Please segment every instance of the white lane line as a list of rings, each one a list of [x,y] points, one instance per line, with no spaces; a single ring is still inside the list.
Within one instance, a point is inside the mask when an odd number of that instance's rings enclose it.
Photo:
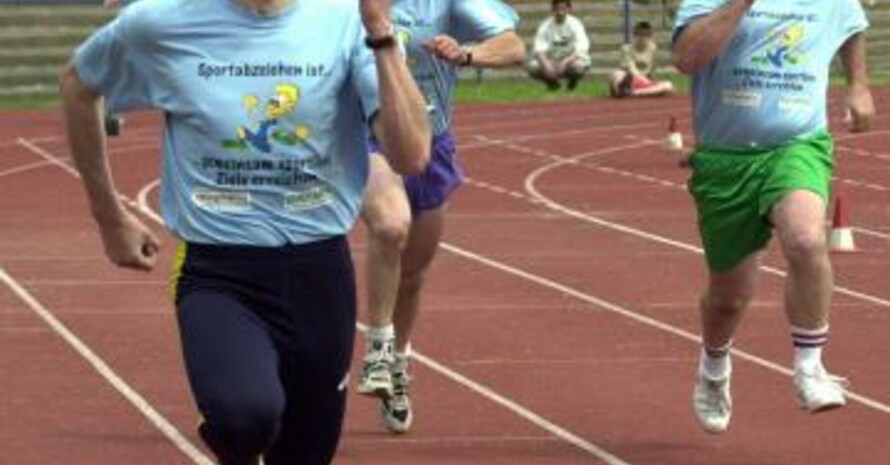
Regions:
[[[542,125],[552,127],[552,123],[545,122],[552,118],[559,118],[560,123],[567,124],[590,122],[594,127],[599,120],[614,121],[619,117],[632,117],[642,114],[646,115],[633,119],[637,121],[644,120],[651,120],[655,117],[665,117],[663,127],[667,127],[667,115],[673,115],[679,118],[688,119],[691,111],[688,105],[678,109],[675,104],[668,104],[661,108],[646,110],[633,109],[629,111],[621,111],[613,109],[606,113],[592,109],[587,111],[572,112],[567,114],[564,108],[552,108],[553,111],[537,109],[531,109],[515,111],[501,110],[482,121],[477,117],[468,117],[458,114],[454,128],[459,133],[487,131],[513,128],[517,126]],[[535,119],[510,119],[514,115],[520,116],[529,115],[534,115]]]
[[[890,234],[868,229],[859,227],[853,227],[852,229],[856,232],[862,233],[862,234],[886,240],[890,240]]]
[[[150,280],[108,280],[86,279],[27,279],[23,280],[19,280],[20,284],[27,286],[64,287],[80,287],[89,286],[93,287],[116,286],[135,286],[139,287],[144,286],[148,287],[153,286],[167,286],[170,284],[166,281]]]
[[[8,176],[34,170],[52,165],[48,162],[44,161],[38,162],[33,162],[16,166],[5,170],[0,172],[0,177]]]
[[[681,328],[641,314],[622,306],[581,291],[555,281],[523,270],[495,260],[449,243],[442,243],[441,248],[462,257],[561,293],[645,325],[674,335],[700,346],[701,340],[699,335]],[[793,376],[793,371],[781,365],[737,348],[732,348],[733,355],[772,371],[789,376]],[[848,398],[867,407],[883,413],[890,413],[890,405],[846,389]]]
[[[32,295],[0,266],[0,279],[41,319],[123,397],[172,443],[194,463],[200,465],[214,465],[214,462],[193,444],[168,420],[161,414],[141,395],[121,377],[99,356],[73,332],[59,320]]]
[[[16,144],[25,148],[33,153],[40,155],[45,160],[38,162],[34,162],[16,166],[0,172],[0,177],[12,175],[34,170],[49,166],[61,166],[60,163],[70,167],[67,162],[72,160],[71,157],[54,156],[39,146],[29,139],[17,138]],[[160,149],[160,147],[156,142],[151,144],[137,144],[119,149],[108,149],[109,155],[112,155],[137,152],[150,149]]]
[[[484,148],[503,144],[504,143],[515,143],[567,137],[579,135],[586,135],[625,129],[634,129],[655,128],[661,126],[656,123],[638,123],[632,124],[609,126],[604,126],[592,125],[590,128],[540,133],[527,133],[523,136],[506,138],[490,139],[484,136],[478,135],[473,136],[479,142],[461,143],[457,144],[457,150],[466,150]]]
[[[890,130],[885,129],[883,130],[874,130],[869,132],[853,133],[840,134],[835,136],[834,137],[835,142],[843,141],[866,138],[876,136],[890,134]]]
[[[873,183],[854,180],[846,178],[833,177],[832,180],[845,184],[864,189],[876,191],[881,192],[885,192],[890,191],[889,187],[879,184]]]
[[[27,139],[23,138],[17,138],[16,143],[43,158],[45,162],[47,162],[60,168],[76,178],[80,179],[80,174],[72,167],[59,158],[33,143]]]
[[[469,378],[453,370],[431,358],[413,349],[411,356],[422,364],[457,383],[479,394],[493,402],[513,412],[522,418],[547,431],[557,437],[587,452],[610,465],[630,465],[630,463],[623,460],[602,448],[582,438],[525,407],[488,387]],[[142,213],[160,223],[161,218],[148,202],[148,196],[151,190],[157,187],[159,181],[155,180],[142,188],[137,197],[137,206]],[[357,322],[357,328],[363,332],[367,332],[367,326]]]
[[[164,225],[163,220],[150,206],[150,202],[148,200],[148,196],[150,195],[151,191],[158,187],[160,183],[160,179],[155,179],[144,186],[138,193],[136,199],[136,207],[141,213],[155,221],[158,225],[162,226]]]
[[[37,155],[43,158],[47,162],[60,168],[72,176],[78,179],[82,179],[78,171],[59,157],[58,157],[27,139],[22,138],[18,138],[17,143]],[[136,208],[136,202],[124,195],[118,194],[119,199],[132,208]]]
[[[697,344],[701,344],[701,337],[694,333],[635,312],[624,307],[553,281],[504,264],[443,241],[441,248],[460,256],[552,289],[644,324],[678,336]],[[700,254],[704,253],[703,249],[685,243],[668,239],[587,215],[561,206],[546,198],[535,194],[534,189],[529,193],[537,200],[549,208],[555,208],[571,216],[579,215],[583,219],[597,223],[602,222],[606,227],[671,245]],[[787,376],[793,376],[795,372],[783,366],[739,349],[732,349],[733,353],[743,359]],[[890,413],[890,405],[852,391],[847,390],[848,397],[854,401],[883,413]],[[635,143],[601,150],[580,155],[574,158],[589,157],[627,150],[651,144],[651,142],[643,141]],[[159,217],[146,202],[148,193],[156,185],[157,180],[154,185],[150,184],[140,191],[139,204],[140,211],[160,221]],[[880,302],[890,303],[879,298],[847,289],[848,295],[852,297],[858,297],[864,300],[876,299]],[[760,266],[765,271],[785,277],[786,272],[767,266]],[[530,177],[526,179],[526,184],[534,188],[534,181]],[[562,165],[572,163],[569,159],[554,163]],[[518,193],[518,198],[528,198]]]
[[[214,465],[214,461],[204,454],[192,443],[167,419],[151,406],[149,402],[119,376],[88,346],[83,342],[38,301],[0,267],[0,278],[42,319],[103,377],[115,389],[141,413],[165,436],[190,459],[197,465]],[[76,170],[58,159],[54,155],[25,139],[19,138],[18,143],[79,180],[80,176]],[[135,205],[133,201],[121,196],[131,207]]]
[[[481,444],[489,445],[493,444],[524,443],[532,443],[536,444],[547,443],[559,443],[559,438],[543,434],[539,436],[522,436],[512,435],[494,436],[490,435],[464,436],[446,436],[404,437],[404,435],[392,437],[381,437],[377,436],[344,438],[344,444],[348,444],[361,446],[386,444],[399,445],[409,444],[419,446],[439,446],[446,445],[453,448],[468,447],[477,447]]]
[[[577,166],[584,166],[582,159],[620,151],[630,150],[641,145],[654,144],[652,140],[642,140],[634,144],[622,145],[569,157],[564,157],[537,150],[531,151],[527,148],[506,143],[502,145],[516,152],[525,153],[537,152],[537,156],[554,161],[537,169],[528,175],[524,181],[525,191],[549,209],[571,217],[609,229],[698,254],[705,253],[701,247],[614,222],[572,209],[548,197],[539,191],[536,185],[538,179],[545,174],[557,168],[568,165]],[[890,308],[890,300],[843,286],[835,285],[835,292],[880,306]],[[641,177],[635,173],[611,169],[614,173],[622,176],[631,177],[646,182],[651,182],[655,179],[647,176]],[[787,273],[780,269],[762,264],[759,270],[781,277],[787,277]],[[658,180],[659,184],[670,182],[665,180]]]
[[[157,140],[160,134],[156,129],[141,129],[143,130],[128,131],[125,139],[126,143],[130,143],[134,141],[151,140]],[[62,142],[66,139],[66,136],[62,135],[60,136],[51,136],[27,137],[27,140],[39,144],[45,143]],[[0,141],[0,148],[9,147],[20,145],[15,139]]]
[[[411,357],[430,369],[458,384],[497,404],[556,437],[588,453],[609,465],[630,465],[629,463],[601,447],[592,443],[563,427],[549,420],[487,386],[475,381],[468,377],[415,350],[412,350]],[[358,322],[357,327],[363,332],[367,332],[367,326]]]
[[[890,155],[883,154],[879,153],[875,153],[871,151],[867,150],[844,146],[836,146],[836,150],[849,153],[853,155],[870,158],[873,158],[885,161],[890,161]]]

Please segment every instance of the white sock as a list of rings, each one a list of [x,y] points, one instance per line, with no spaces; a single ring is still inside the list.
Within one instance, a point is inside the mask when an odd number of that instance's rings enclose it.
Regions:
[[[393,371],[406,371],[410,357],[411,349],[410,343],[403,352],[397,351],[394,354]]]
[[[709,378],[714,379],[721,379],[730,375],[731,369],[731,361],[730,354],[731,342],[722,348],[714,349],[702,347],[700,355],[700,371]]]
[[[393,343],[395,337],[394,326],[390,324],[382,327],[369,327],[366,336],[366,344],[369,348],[376,343]]]
[[[792,341],[794,345],[794,363],[795,371],[800,371],[806,373],[813,373],[819,370],[822,366],[822,350],[828,339],[829,328],[827,324],[824,327],[813,330],[791,326]]]

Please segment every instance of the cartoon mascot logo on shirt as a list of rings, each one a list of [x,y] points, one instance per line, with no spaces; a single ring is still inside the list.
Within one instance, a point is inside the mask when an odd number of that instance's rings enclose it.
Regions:
[[[255,95],[245,96],[241,102],[250,122],[247,126],[239,126],[236,130],[236,138],[224,141],[222,145],[226,148],[243,151],[251,147],[260,152],[266,154],[271,153],[273,142],[287,146],[294,146],[306,140],[311,135],[308,127],[304,125],[298,125],[292,129],[284,127],[281,120],[295,111],[299,102],[300,90],[296,85],[284,83],[276,86],[273,95],[261,106],[260,99]]]
[[[793,66],[803,63],[804,59],[803,55],[799,50],[802,44],[804,37],[804,27],[799,24],[795,24],[785,29],[779,29],[772,33],[767,40],[768,44],[765,50],[757,53],[752,57],[751,61],[756,64],[760,65],[771,66],[775,68],[783,68],[786,64]]]

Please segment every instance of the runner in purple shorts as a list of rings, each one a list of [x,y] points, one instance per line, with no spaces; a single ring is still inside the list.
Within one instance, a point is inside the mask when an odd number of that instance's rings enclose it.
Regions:
[[[429,115],[433,130],[431,161],[425,172],[402,179],[392,171],[382,156],[372,156],[371,176],[361,215],[369,228],[369,247],[367,268],[369,329],[362,375],[357,387],[360,393],[380,397],[382,418],[393,432],[404,433],[410,429],[413,417],[408,392],[407,365],[410,335],[419,307],[419,302],[425,273],[432,261],[442,236],[444,212],[450,195],[461,185],[463,176],[456,158],[454,141],[451,129],[451,101],[459,67],[491,68],[518,65],[525,59],[524,43],[515,33],[517,18],[515,12],[499,0],[394,0],[393,19],[399,36],[406,48],[409,67],[429,105]]]

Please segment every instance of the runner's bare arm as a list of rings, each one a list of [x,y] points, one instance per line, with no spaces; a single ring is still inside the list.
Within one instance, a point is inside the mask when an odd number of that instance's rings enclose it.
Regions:
[[[443,60],[458,66],[472,66],[482,68],[500,68],[512,66],[519,64],[525,59],[525,44],[514,31],[510,30],[501,33],[472,46],[461,45],[452,37],[445,35],[439,35],[426,44],[427,50]]]
[[[866,61],[866,39],[864,34],[859,33],[850,37],[839,50],[848,86],[847,103],[852,119],[851,131],[861,132],[870,130],[875,110],[873,99],[869,87],[869,82]]]
[[[673,54],[674,66],[682,73],[689,74],[709,64],[720,55],[735,34],[736,28],[741,20],[756,0],[733,0],[725,6],[697,19],[683,29],[675,39],[672,50]]]
[[[476,45],[472,49],[472,65],[477,67],[492,68],[497,68],[513,66],[521,63],[525,60],[526,54],[525,44],[515,31],[510,30],[492,37]]]
[[[120,266],[148,271],[154,267],[160,243],[151,230],[130,213],[121,202],[113,182],[106,150],[100,97],[82,83],[75,67],[69,64],[60,76],[60,91],[62,99],[70,150],[88,197],[91,211],[99,227],[106,254],[111,261]]]
[[[430,156],[431,131],[428,120],[425,100],[408,70],[406,61],[396,45],[374,50],[377,63],[380,98],[380,110],[374,122],[374,132],[393,169],[400,174],[420,173],[426,166]],[[362,18],[369,37],[373,39],[389,36],[393,30],[390,20],[390,0],[361,0]]]

